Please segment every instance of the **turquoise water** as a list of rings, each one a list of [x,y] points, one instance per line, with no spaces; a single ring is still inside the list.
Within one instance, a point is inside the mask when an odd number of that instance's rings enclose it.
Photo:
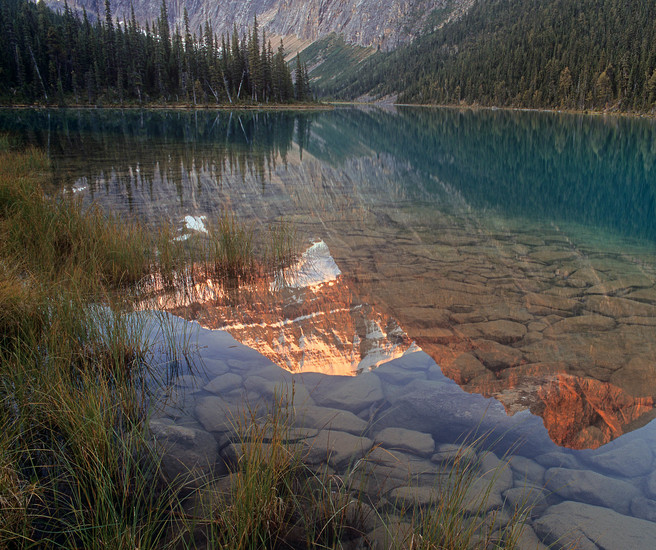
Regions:
[[[200,285],[197,297],[161,297],[154,305],[201,324],[201,353],[209,366],[185,401],[188,415],[211,432],[202,404],[214,395],[208,382],[230,374],[233,383],[222,399],[243,389],[253,397],[265,387],[262,372],[290,372],[307,386],[314,407],[342,408],[369,422],[368,434],[375,438],[384,428],[399,427],[431,434],[438,450],[474,429],[497,430],[499,455],[521,439],[510,484],[500,491],[501,497],[527,483],[552,491],[529,525],[544,543],[556,539],[554,524],[570,526],[574,516],[586,542],[606,548],[621,547],[628,539],[611,538],[597,526],[617,522],[613,533],[650,532],[656,517],[656,478],[652,479],[656,434],[650,421],[656,416],[656,124],[651,120],[500,111],[466,111],[414,108],[391,110],[345,108],[327,112],[37,111],[0,111],[0,129],[48,150],[54,166],[54,192],[69,192],[124,216],[154,223],[163,218],[174,221],[182,234],[200,229],[208,219],[227,209],[262,228],[281,217],[293,222],[306,249],[297,278],[274,286],[265,281],[234,297],[218,291],[215,284]],[[360,386],[349,401],[328,397]]]

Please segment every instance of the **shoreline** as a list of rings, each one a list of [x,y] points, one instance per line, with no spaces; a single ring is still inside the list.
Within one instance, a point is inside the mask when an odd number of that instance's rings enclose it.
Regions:
[[[475,104],[465,104],[461,105],[451,104],[424,104],[377,102],[338,101],[330,102],[333,106],[353,106],[388,107],[435,108],[456,110],[463,111],[500,111],[523,112],[578,115],[624,117],[650,119],[656,119],[656,113],[609,110],[602,111],[590,109],[583,110],[571,109],[545,108],[516,107],[504,106],[486,106]]]
[[[166,104],[151,103],[139,105],[111,104],[103,105],[73,104],[64,106],[37,104],[0,104],[0,110],[18,110],[23,109],[46,110],[64,110],[68,109],[83,110],[98,110],[102,109],[115,110],[142,110],[205,111],[280,111],[295,110],[320,111],[333,110],[334,106],[328,103],[306,104],[264,104],[258,105],[224,104],[210,105]]]

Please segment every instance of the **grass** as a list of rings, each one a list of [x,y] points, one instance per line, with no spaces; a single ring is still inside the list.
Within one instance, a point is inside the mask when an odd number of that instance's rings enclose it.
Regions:
[[[293,396],[281,395],[268,409],[248,408],[235,422],[234,461],[230,477],[195,480],[196,491],[188,495],[188,479],[164,480],[160,454],[148,433],[146,383],[157,340],[164,340],[164,354],[175,364],[184,353],[165,315],[155,318],[134,310],[146,283],[154,278],[170,288],[204,273],[238,284],[255,274],[272,273],[294,262],[296,238],[292,227],[282,221],[269,228],[267,241],[259,242],[257,232],[226,212],[208,226],[208,233],[182,241],[170,226],[153,234],[142,227],[106,215],[71,198],[47,196],[42,190],[50,172],[47,157],[37,150],[12,151],[8,139],[0,135],[0,547],[25,548],[231,548],[338,548],[367,534],[366,517],[383,525],[391,520],[384,509],[374,510],[363,496],[366,456],[344,474],[311,469],[304,463],[304,448],[293,431]],[[430,508],[408,510],[407,519],[413,526],[413,548],[457,548],[463,535],[469,545],[483,528],[459,510],[456,490]],[[451,469],[454,479],[450,487],[467,487],[475,478],[473,469]],[[504,547],[513,548],[512,533],[503,538]],[[521,525],[521,512],[511,523]]]

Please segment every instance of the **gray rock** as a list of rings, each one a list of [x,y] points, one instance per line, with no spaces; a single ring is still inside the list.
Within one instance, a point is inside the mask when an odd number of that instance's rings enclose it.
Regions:
[[[520,533],[517,538],[517,548],[520,550],[549,550],[549,548],[540,541],[535,532],[530,526],[524,525]]]
[[[656,536],[656,524],[645,520],[626,516],[606,508],[575,502],[567,501],[549,508],[545,514],[534,522],[534,529],[542,541],[549,545],[553,544],[556,549],[573,547],[585,550],[596,550],[600,548],[607,550],[649,549],[654,547]]]
[[[227,363],[231,370],[240,374],[245,374],[252,373],[266,366],[271,364],[271,361],[262,356],[251,359],[229,359]]]
[[[380,378],[370,373],[365,373],[358,376],[339,379],[327,380],[317,388],[313,394],[315,402],[321,406],[338,408],[356,413],[369,408],[383,399],[383,394]]]
[[[220,473],[215,469],[215,464],[218,457],[218,446],[216,441],[210,433],[194,427],[182,426],[166,421],[155,420],[150,422],[150,429],[157,446],[162,454],[162,463],[163,471],[168,480],[173,480],[181,477],[186,479],[187,485],[195,486],[204,483],[208,475]]]
[[[411,523],[401,522],[390,522],[380,526],[367,534],[366,538],[369,544],[369,547],[378,550],[389,550],[401,548],[411,548],[414,531]]]
[[[385,491],[385,485],[390,485],[389,480],[393,480],[392,486],[407,485],[436,486],[441,476],[440,468],[428,460],[401,452],[387,450],[380,447],[374,447],[366,456],[361,466],[362,474],[367,478],[374,480],[378,487],[378,491]]]
[[[656,498],[656,469],[648,476],[645,491],[648,496]]]
[[[257,376],[249,376],[245,378],[243,383],[246,390],[260,396],[266,400],[275,399],[276,403],[280,403],[284,406],[290,405],[299,406],[312,405],[313,401],[307,388],[301,383],[296,383],[280,382]]]
[[[229,368],[228,364],[224,360],[203,357],[202,364],[203,362],[203,372],[205,373],[210,377],[215,377],[228,372]]]
[[[628,477],[636,477],[650,473],[653,470],[651,466],[653,458],[652,451],[648,443],[642,440],[634,440],[624,444],[620,441],[620,445],[616,448],[609,451],[601,452],[598,451],[591,455],[587,456],[585,460],[599,468],[616,475]]]
[[[440,500],[440,493],[436,488],[424,486],[402,486],[392,489],[389,493],[387,498],[391,501],[396,508],[400,510],[408,510],[414,507],[425,507],[434,504]]]
[[[510,462],[510,466],[513,472],[515,480],[519,482],[520,485],[527,483],[537,485],[542,485],[544,482],[544,478],[545,468],[533,460],[520,456],[513,456]]]
[[[513,487],[505,491],[503,494],[505,501],[504,507],[509,507],[513,510],[530,510],[529,514],[533,517],[541,515],[544,510],[548,507],[547,494],[541,487],[526,485],[519,487]]]
[[[405,450],[420,455],[428,456],[433,452],[435,445],[433,438],[430,434],[402,428],[395,428],[392,427],[384,429],[377,433],[374,439],[375,443],[381,443],[385,448],[392,449]]]
[[[458,437],[467,432],[478,423],[481,431],[500,425],[507,425],[514,420],[509,419],[500,403],[479,396],[465,395],[457,385],[444,382],[427,380],[414,380],[392,396],[388,395],[388,399],[393,405],[377,418],[377,427],[401,427],[431,433],[440,433],[445,438]]]
[[[333,430],[345,432],[355,435],[363,435],[369,424],[349,411],[326,407],[304,406],[296,408],[294,424],[297,426],[304,427],[312,427],[321,430]]]
[[[394,385],[399,385],[407,383],[419,376],[421,377],[425,377],[424,372],[417,373],[400,366],[393,363],[386,363],[375,369],[373,372],[376,376],[380,377],[383,383],[388,383]]]
[[[656,522],[656,500],[650,499],[641,496],[633,499],[631,503],[631,514],[636,517],[647,520],[652,522]]]
[[[564,452],[555,451],[553,452],[545,453],[535,457],[536,462],[546,468],[557,467],[562,467],[574,469],[578,469],[582,466],[577,459],[571,454]]]
[[[238,375],[231,373],[228,373],[218,376],[211,380],[208,384],[204,386],[205,390],[216,395],[221,395],[229,392],[241,386],[242,384],[242,378]]]
[[[446,466],[458,461],[473,465],[478,460],[476,451],[473,447],[453,444],[439,444],[436,448],[436,452],[432,455],[431,460],[432,462]]]
[[[370,450],[373,445],[373,441],[365,437],[358,437],[348,433],[332,430],[323,430],[315,437],[306,439],[303,443],[303,460],[311,464],[317,464],[322,462],[326,462],[330,465],[338,469],[347,465],[354,464]]]
[[[544,474],[547,482],[547,488],[567,500],[572,500],[613,509],[621,514],[628,514],[630,510],[630,504],[633,499],[641,494],[638,489],[629,483],[587,470],[573,470],[562,468],[551,468]]]
[[[232,404],[217,396],[207,396],[198,400],[195,409],[195,416],[205,429],[211,432],[235,432],[240,424],[244,419],[246,414],[243,407]]]

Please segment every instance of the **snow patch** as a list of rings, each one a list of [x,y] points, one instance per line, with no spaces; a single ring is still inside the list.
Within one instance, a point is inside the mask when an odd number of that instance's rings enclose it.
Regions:
[[[297,288],[302,288],[315,286],[336,280],[341,273],[341,271],[332,257],[328,247],[325,242],[322,240],[312,244],[302,255],[297,265],[280,276],[284,279],[285,286]]]
[[[207,230],[205,226],[204,221],[206,220],[206,216],[195,216],[187,215],[184,219],[187,229],[189,230],[207,233]]]

